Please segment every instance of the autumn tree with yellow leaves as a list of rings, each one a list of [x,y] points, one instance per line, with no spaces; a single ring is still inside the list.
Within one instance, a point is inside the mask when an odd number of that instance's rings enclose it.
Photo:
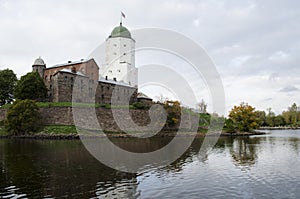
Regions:
[[[244,132],[250,132],[254,130],[255,129],[259,128],[259,127],[261,123],[260,119],[257,113],[257,111],[255,111],[255,108],[251,106],[247,103],[242,102],[239,106],[234,106],[230,112],[229,113],[229,120],[233,121],[232,122],[232,125],[235,131]]]

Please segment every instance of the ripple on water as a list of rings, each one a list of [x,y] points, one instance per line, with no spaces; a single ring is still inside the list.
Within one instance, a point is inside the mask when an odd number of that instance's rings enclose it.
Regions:
[[[21,193],[17,193],[15,192],[19,190],[20,189],[13,185],[11,186],[4,188],[4,192],[0,194],[0,198],[6,199],[10,198],[8,199],[11,199],[26,198],[27,194]]]
[[[110,182],[100,182],[96,184],[96,191],[95,193],[97,197],[104,198],[137,198],[139,194],[137,190],[138,183],[136,180],[128,179],[123,179],[114,183]]]

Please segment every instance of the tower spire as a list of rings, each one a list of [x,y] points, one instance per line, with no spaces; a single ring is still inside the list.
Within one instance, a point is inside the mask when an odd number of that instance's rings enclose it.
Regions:
[[[120,20],[120,26],[122,26],[122,18],[125,18],[125,14],[121,11],[120,15],[121,13]]]

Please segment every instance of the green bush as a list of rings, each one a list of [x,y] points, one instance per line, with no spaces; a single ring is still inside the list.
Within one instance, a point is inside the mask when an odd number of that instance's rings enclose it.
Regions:
[[[7,117],[5,121],[5,127],[8,133],[14,135],[22,135],[27,134],[33,132],[37,132],[41,127],[42,126],[37,106],[34,100],[18,100],[13,103],[13,104],[9,109],[7,115]]]
[[[134,108],[139,109],[145,109],[146,107],[143,103],[139,102],[136,102],[132,104]]]

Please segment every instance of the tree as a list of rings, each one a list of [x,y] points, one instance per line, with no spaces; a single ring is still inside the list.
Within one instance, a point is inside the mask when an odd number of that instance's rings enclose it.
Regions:
[[[236,129],[234,125],[232,120],[231,119],[227,119],[226,117],[225,121],[224,130],[229,133],[232,133],[236,132]]]
[[[169,100],[169,99],[161,94],[160,95],[155,97],[156,99],[157,97],[157,102],[160,103],[164,103]]]
[[[290,108],[289,106],[287,111],[283,111],[282,115],[284,119],[285,124],[293,126],[297,126],[299,125],[300,117],[300,113],[299,108],[296,103],[293,103]]]
[[[267,125],[266,122],[266,112],[264,111],[258,111],[260,110],[256,111],[257,117],[259,118],[260,122],[260,126],[266,126]]]
[[[278,115],[274,117],[274,126],[284,126],[285,124],[284,119],[282,115]]]
[[[275,118],[275,114],[272,110],[271,108],[267,108],[267,112],[266,121],[267,126],[274,127],[275,123],[275,120],[274,122]]]
[[[198,103],[197,106],[200,113],[206,113],[207,111],[207,105],[203,99],[202,98],[201,102]]]
[[[0,70],[0,106],[11,103],[13,100],[13,95],[15,87],[17,80],[16,74],[13,71],[9,69],[4,69],[6,70]]]
[[[31,72],[21,77],[21,78],[17,83],[15,90],[15,97],[22,100],[25,99],[29,99],[37,101],[44,101],[47,95],[47,89],[43,81],[43,80],[37,72]]]
[[[298,108],[296,104],[297,103],[293,103],[291,107],[288,108],[288,110],[290,113],[290,121],[292,125],[292,126],[296,126],[298,121],[297,119],[299,118],[297,118],[298,114]]]
[[[172,126],[176,125],[179,122],[181,114],[181,109],[180,102],[178,101],[165,101],[164,106],[165,111],[166,109],[167,115],[167,125]]]
[[[229,119],[231,119],[233,124],[233,125],[237,131],[246,132],[253,131],[253,130],[258,128],[259,127],[261,122],[256,111],[255,112],[255,108],[251,106],[246,103],[242,102],[239,106],[234,106],[234,108],[230,111],[229,115]]]
[[[5,122],[5,127],[7,131],[11,134],[16,135],[21,135],[29,133],[38,131],[41,126],[41,122],[39,114],[37,105],[36,105],[35,101],[26,99],[28,100],[16,100],[10,108],[9,108]]]

